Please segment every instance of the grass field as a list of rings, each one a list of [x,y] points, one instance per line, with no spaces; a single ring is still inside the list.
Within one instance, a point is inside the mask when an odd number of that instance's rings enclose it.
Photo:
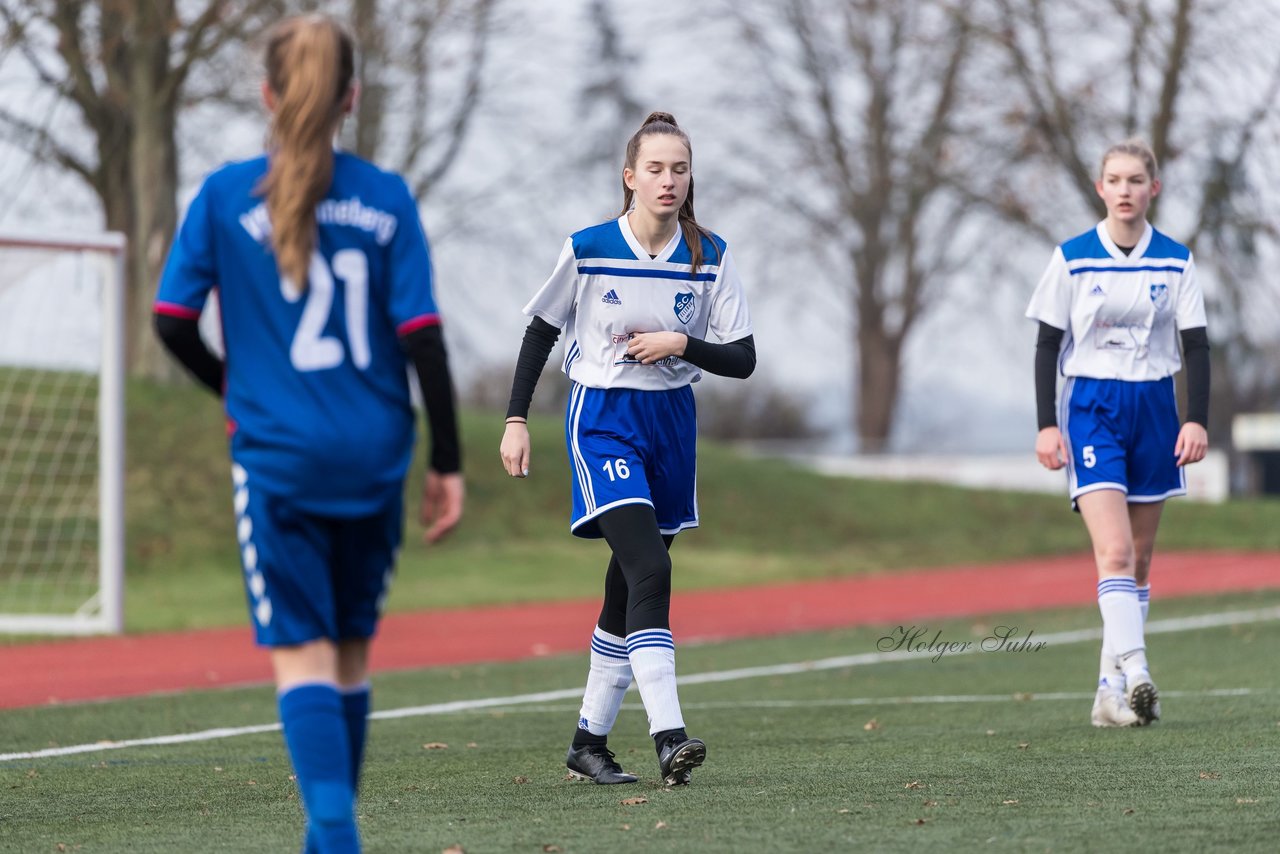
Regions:
[[[699,457],[699,498],[703,527],[681,536],[676,551],[675,586],[685,589],[839,576],[864,572],[1078,552],[1088,549],[1083,527],[1061,497],[827,478],[779,462],[747,459],[716,443],[702,442]],[[246,619],[233,531],[225,432],[219,402],[197,388],[132,382],[129,391],[127,627],[131,631],[238,625]],[[533,419],[533,470],[529,480],[515,482],[502,472],[497,455],[502,420],[494,414],[468,413],[463,424],[469,507],[462,526],[447,544],[428,550],[420,541],[421,529],[410,520],[390,610],[571,598],[598,589],[608,557],[603,543],[577,540],[568,534],[569,472],[558,418]],[[1170,501],[1161,535],[1160,548],[1280,549],[1280,501],[1248,501],[1213,507]],[[417,477],[409,485],[408,512],[417,513]]]
[[[1043,649],[854,663],[683,685],[681,693],[690,730],[709,742],[708,762],[687,789],[663,790],[634,693],[610,742],[625,766],[642,776],[636,786],[608,787],[565,781],[561,761],[575,719],[586,655],[499,665],[385,674],[375,678],[375,706],[383,714],[429,704],[561,691],[542,701],[501,700],[492,708],[428,709],[374,721],[360,811],[367,851],[437,852],[457,843],[467,852],[977,850],[1028,851],[1273,851],[1280,820],[1275,771],[1280,764],[1280,728],[1273,658],[1280,641],[1280,622],[1273,618],[1199,630],[1164,622],[1185,616],[1280,607],[1280,591],[1267,594],[1154,602],[1149,646],[1166,719],[1146,729],[1098,731],[1088,725],[1098,643],[1057,634],[1097,626],[1096,609],[985,617],[924,627],[950,641],[980,641],[1001,624],[1049,641]],[[148,746],[0,763],[0,851],[296,851],[301,819],[278,733],[268,732],[165,746]],[[276,717],[270,689],[259,687],[0,713],[0,753],[272,723]],[[683,676],[848,656],[871,657],[895,625],[838,632],[680,648],[678,665]],[[620,800],[638,795],[648,802],[627,806]]]

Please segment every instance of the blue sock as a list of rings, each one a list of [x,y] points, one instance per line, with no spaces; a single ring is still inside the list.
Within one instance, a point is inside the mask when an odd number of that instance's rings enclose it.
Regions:
[[[371,705],[371,688],[367,682],[357,687],[341,689],[342,704],[349,740],[352,772],[351,777],[353,790],[358,790],[367,731],[367,720]]]
[[[360,847],[354,812],[354,790],[351,784],[351,759],[341,697],[335,685],[311,683],[297,686],[279,695],[278,702],[285,740],[295,772],[308,820],[307,847],[323,854],[358,854]]]

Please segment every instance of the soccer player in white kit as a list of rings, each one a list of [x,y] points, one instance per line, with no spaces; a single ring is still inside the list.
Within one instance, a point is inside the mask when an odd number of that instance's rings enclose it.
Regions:
[[[1149,672],[1143,630],[1148,608],[1151,558],[1164,500],[1186,493],[1184,465],[1202,460],[1206,452],[1209,387],[1209,351],[1204,303],[1189,249],[1150,226],[1145,213],[1160,188],[1154,154],[1143,140],[1132,139],[1107,149],[1096,186],[1108,214],[1095,228],[1057,246],[1031,300],[1026,317],[1040,322],[1035,371],[1039,430],[1035,453],[1047,469],[1067,468],[1070,496],[1090,532],[1098,573],[1098,599],[1104,627],[1099,681],[1091,716],[1094,727],[1145,726],[1160,717],[1158,692]],[[1187,362],[1188,412],[1180,426],[1172,376],[1182,367],[1175,332],[1179,333]],[[1054,412],[1057,367],[1066,379]]]
[[[704,762],[706,744],[687,735],[676,691],[673,640],[669,620],[671,565],[668,550],[676,533],[698,525],[696,494],[696,417],[691,386],[705,371],[745,379],[755,366],[754,340],[742,285],[725,241],[699,225],[694,215],[690,141],[669,113],[652,113],[628,142],[623,174],[624,205],[618,218],[577,232],[567,240],[553,273],[523,311],[530,317],[516,369],[501,455],[506,472],[515,477],[528,476],[530,448],[526,417],[537,380],[561,329],[566,330],[566,355],[562,367],[573,383],[565,427],[572,472],[572,534],[587,538],[605,537],[612,551],[602,610],[590,642],[590,667],[580,718],[565,764],[573,775],[605,784],[636,782],[636,776],[623,772],[606,743],[627,689],[635,679],[648,716],[662,778],[668,786],[689,783],[691,770]],[[724,344],[705,341],[709,332]]]

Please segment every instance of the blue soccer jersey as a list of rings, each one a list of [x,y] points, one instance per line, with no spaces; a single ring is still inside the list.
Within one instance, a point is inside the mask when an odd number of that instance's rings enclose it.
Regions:
[[[333,516],[365,516],[379,511],[399,493],[411,456],[414,431],[406,368],[398,337],[439,321],[432,289],[429,251],[415,202],[403,180],[347,153],[336,153],[330,192],[316,207],[318,236],[305,289],[280,276],[270,242],[271,226],[263,197],[256,190],[268,170],[266,157],[226,165],[208,176],[190,207],[166,264],[155,307],[156,313],[198,318],[212,289],[218,291],[226,355],[225,396],[233,460],[250,472],[259,489],[288,499],[303,511]]]

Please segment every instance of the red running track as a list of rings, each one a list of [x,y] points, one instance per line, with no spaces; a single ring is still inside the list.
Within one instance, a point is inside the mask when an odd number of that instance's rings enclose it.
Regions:
[[[672,627],[678,641],[727,639],[1013,611],[1087,605],[1097,601],[1090,555],[1003,564],[901,572],[789,584],[679,592],[673,598]],[[59,641],[0,648],[0,709],[271,681],[266,654],[254,646],[248,626],[242,628]],[[513,660],[584,650],[600,606],[597,599],[392,614],[383,620],[372,654],[373,671]],[[1166,598],[1280,588],[1280,553],[1211,553],[1158,554],[1154,571],[1153,602]]]

